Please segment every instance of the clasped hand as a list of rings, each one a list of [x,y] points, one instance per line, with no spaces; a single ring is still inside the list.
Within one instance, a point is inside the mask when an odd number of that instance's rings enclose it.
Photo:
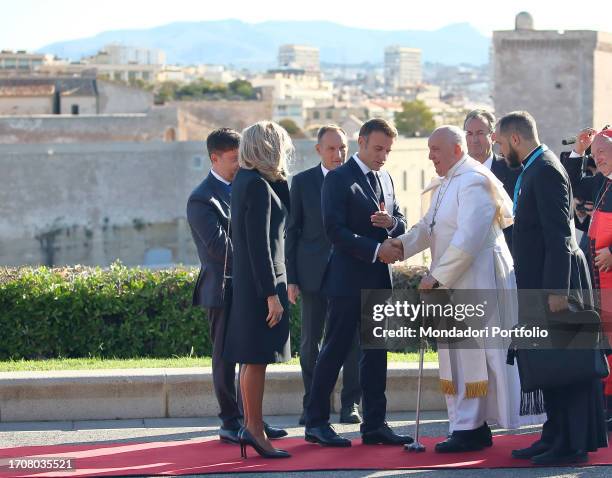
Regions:
[[[387,264],[391,264],[404,259],[404,254],[403,245],[400,239],[388,239],[383,242],[379,248],[378,253],[378,259],[382,262]]]

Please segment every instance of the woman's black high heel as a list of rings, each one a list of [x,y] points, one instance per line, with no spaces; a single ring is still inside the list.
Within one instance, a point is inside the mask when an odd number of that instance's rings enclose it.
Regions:
[[[240,427],[238,434],[237,434],[241,450],[241,458],[245,458],[247,457],[246,452],[246,444],[243,439],[243,433],[245,429],[245,427]]]
[[[274,449],[273,451],[269,451],[260,446],[250,432],[246,428],[242,428],[239,432],[239,440],[241,448],[241,458],[247,458],[246,450],[248,445],[252,446],[259,455],[265,458],[288,458],[292,456],[286,451],[279,449]]]

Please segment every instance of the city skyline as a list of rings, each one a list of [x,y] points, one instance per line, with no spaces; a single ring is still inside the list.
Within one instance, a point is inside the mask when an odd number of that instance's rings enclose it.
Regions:
[[[249,23],[290,20],[322,20],[355,27],[388,30],[435,30],[454,23],[469,23],[489,37],[494,30],[514,29],[514,16],[525,9],[533,15],[536,29],[569,30],[581,29],[610,31],[609,15],[602,15],[599,11],[608,12],[607,2],[597,0],[590,2],[588,9],[576,9],[569,14],[559,7],[558,1],[546,0],[535,3],[522,0],[509,5],[497,4],[493,7],[491,1],[475,0],[466,5],[444,0],[429,2],[437,8],[416,10],[402,1],[390,0],[386,3],[388,8],[375,10],[366,5],[356,6],[354,2],[340,1],[330,4],[321,0],[313,0],[303,5],[292,5],[291,13],[286,6],[286,2],[271,0],[262,5],[240,0],[235,0],[230,11],[222,4],[203,4],[194,0],[175,0],[172,11],[147,8],[151,3],[141,1],[121,2],[117,0],[107,0],[102,10],[97,11],[95,16],[87,17],[82,15],[82,4],[73,0],[60,0],[50,3],[39,0],[25,0],[4,5],[0,33],[0,49],[21,49],[35,51],[51,43],[89,37],[105,31],[132,29],[145,29],[183,21],[192,22],[231,19],[236,19]],[[407,13],[397,15],[398,11]]]

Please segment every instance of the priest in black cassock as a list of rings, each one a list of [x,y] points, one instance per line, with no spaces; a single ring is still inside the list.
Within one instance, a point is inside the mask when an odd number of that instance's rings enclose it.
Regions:
[[[568,174],[554,153],[539,141],[535,120],[528,112],[513,112],[500,119],[496,128],[496,140],[510,167],[523,164],[523,171],[517,181],[514,194],[513,254],[518,289],[534,289],[542,291],[542,307],[553,313],[568,309],[568,295],[574,291],[590,291],[591,287],[587,262],[575,239],[573,220],[573,196]],[[543,426],[541,438],[529,447],[512,451],[513,458],[530,459],[534,464],[551,465],[582,463],[588,461],[588,453],[607,446],[603,401],[602,386],[600,379],[588,379],[579,383],[542,390],[547,420]],[[533,314],[533,310],[523,309],[519,301],[519,323],[522,315]],[[544,318],[548,313],[542,309],[539,317]]]
[[[604,130],[598,133],[593,128],[587,128],[578,134],[575,149],[563,159],[563,164],[568,172],[573,189],[580,189],[585,200],[593,202],[593,211],[582,223],[587,239],[596,306],[600,313],[603,331],[607,341],[607,349],[608,362],[612,365],[612,351],[610,347],[612,340],[612,154],[612,130]],[[612,374],[605,379],[605,394],[607,413],[607,429],[612,431]],[[593,176],[584,175],[585,150],[590,147],[597,166],[597,173]]]

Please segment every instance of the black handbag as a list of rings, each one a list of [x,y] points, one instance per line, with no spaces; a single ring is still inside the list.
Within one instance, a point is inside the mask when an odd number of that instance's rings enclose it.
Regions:
[[[565,386],[597,378],[602,379],[608,376],[609,372],[608,364],[602,349],[595,349],[520,349],[516,351],[516,355],[522,392],[530,392]]]
[[[572,307],[564,312],[547,314],[549,337],[545,340],[513,341],[513,352],[517,360],[522,392],[529,392],[565,386],[594,379],[601,379],[607,377],[609,373],[608,363],[599,342],[601,326],[599,315],[593,310],[578,310]]]

